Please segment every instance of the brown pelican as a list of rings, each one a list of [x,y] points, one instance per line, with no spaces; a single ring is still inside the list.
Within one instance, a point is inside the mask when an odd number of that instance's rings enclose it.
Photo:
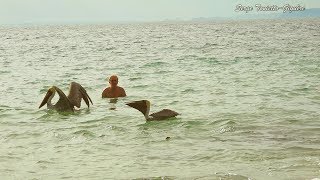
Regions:
[[[152,120],[164,120],[178,115],[180,114],[176,112],[168,109],[164,109],[158,112],[154,113],[153,113],[149,115],[150,107],[150,102],[147,100],[141,100],[139,101],[135,101],[125,104],[136,109],[142,113],[147,121]]]
[[[58,111],[69,111],[74,112],[74,106],[80,108],[81,104],[82,97],[89,108],[90,104],[89,106],[89,99],[92,105],[92,101],[91,99],[84,88],[79,84],[75,82],[71,82],[70,86],[69,95],[67,96],[57,87],[56,86],[52,86],[47,92],[47,93],[39,107],[40,108],[46,104],[48,109],[54,109]],[[56,91],[60,97],[57,103],[53,105],[51,101],[55,94]]]

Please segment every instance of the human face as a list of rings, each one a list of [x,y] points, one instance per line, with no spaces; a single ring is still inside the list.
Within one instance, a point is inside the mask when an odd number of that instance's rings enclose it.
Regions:
[[[113,87],[117,86],[118,82],[118,78],[114,76],[112,76],[109,80],[110,85]]]

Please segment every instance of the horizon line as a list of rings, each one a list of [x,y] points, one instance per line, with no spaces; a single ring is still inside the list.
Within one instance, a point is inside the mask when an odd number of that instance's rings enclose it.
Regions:
[[[320,16],[300,16],[302,17],[296,16],[281,17],[273,16],[269,17],[265,16],[261,16],[255,17],[251,16],[247,17],[241,17],[231,16],[229,17],[197,17],[189,19],[177,18],[170,19],[156,20],[130,20],[108,21],[102,21],[97,20],[93,21],[87,21],[83,20],[75,21],[58,21],[30,22],[10,23],[6,23],[0,24],[0,26],[31,26],[36,25],[34,26],[59,25],[106,25],[127,24],[138,24],[159,23],[184,23],[193,22],[197,23],[206,22],[213,22],[234,21],[238,21],[259,20],[271,20],[292,19],[290,20],[297,19],[313,19],[320,18]]]

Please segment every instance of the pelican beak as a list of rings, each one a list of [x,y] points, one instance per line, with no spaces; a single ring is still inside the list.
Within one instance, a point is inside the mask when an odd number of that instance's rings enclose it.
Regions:
[[[52,88],[50,88],[47,92],[44,98],[39,107],[40,108],[46,104],[50,96],[52,96],[53,92],[54,94],[54,89]]]
[[[147,111],[147,106],[146,102],[148,101],[142,100],[140,101],[135,101],[128,103],[126,103],[126,105],[136,109],[145,115]]]

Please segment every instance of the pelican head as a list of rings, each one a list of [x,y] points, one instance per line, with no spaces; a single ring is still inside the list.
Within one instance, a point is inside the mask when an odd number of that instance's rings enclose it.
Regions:
[[[125,104],[136,109],[139,111],[145,116],[146,120],[150,119],[149,115],[150,109],[150,102],[147,100],[142,100],[138,101],[135,101],[128,103]]]
[[[46,104],[47,104],[47,105],[50,109],[52,105],[53,106],[51,102],[51,101],[54,96],[56,91],[54,87],[51,87],[47,92],[44,98],[39,107],[40,108]]]
[[[175,117],[180,114],[176,112],[169,109],[164,109],[160,111],[155,113],[149,114],[150,108],[150,102],[147,100],[142,100],[138,101],[135,101],[125,104],[136,109],[142,113],[147,121],[152,120],[163,120]]]

